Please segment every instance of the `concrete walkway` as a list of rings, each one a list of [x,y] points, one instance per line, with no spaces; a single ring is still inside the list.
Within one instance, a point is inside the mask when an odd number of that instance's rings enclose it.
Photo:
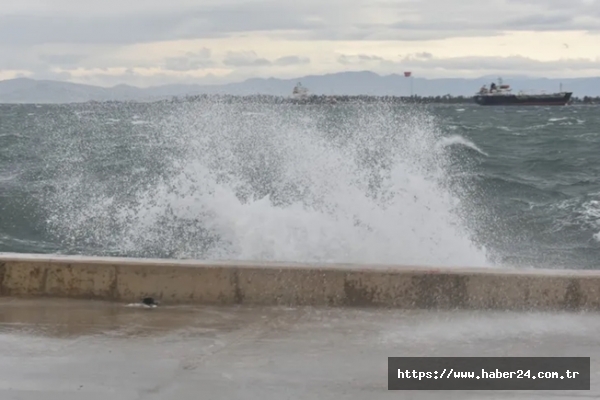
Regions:
[[[30,300],[0,298],[0,400],[39,400],[100,399],[105,400],[166,399],[172,400],[297,399],[333,400],[346,399],[564,399],[600,397],[598,366],[600,351],[600,314],[546,314],[400,311],[301,308],[203,307],[161,307],[149,309],[99,302],[42,299]],[[556,392],[388,392],[387,387],[387,356],[591,356],[591,391]]]

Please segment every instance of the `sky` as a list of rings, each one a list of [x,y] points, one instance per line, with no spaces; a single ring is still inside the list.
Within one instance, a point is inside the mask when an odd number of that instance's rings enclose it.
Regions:
[[[144,87],[171,83],[198,83],[205,84],[235,82],[254,77],[293,78],[308,75],[347,71],[368,70],[384,75],[411,71],[416,78],[473,78],[489,75],[523,75],[554,78],[600,76],[600,0],[242,0],[0,0],[0,80],[21,77],[62,80],[104,86],[127,84]]]

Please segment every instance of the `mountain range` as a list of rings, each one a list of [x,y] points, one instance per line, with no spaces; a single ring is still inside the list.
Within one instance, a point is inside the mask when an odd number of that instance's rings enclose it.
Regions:
[[[109,88],[61,81],[41,80],[22,78],[0,81],[0,103],[71,103],[93,101],[148,101],[188,95],[209,94],[220,94],[243,95],[263,94],[279,96],[290,96],[294,86],[300,81],[312,94],[339,95],[407,96],[413,93],[420,96],[442,96],[448,94],[454,96],[471,96],[483,85],[498,79],[494,76],[486,76],[474,79],[452,78],[439,79],[409,78],[396,74],[382,76],[369,71],[356,71],[298,77],[293,79],[261,78],[253,78],[240,82],[216,85],[176,84],[143,88],[126,85],[119,85]],[[504,80],[516,90],[535,91],[544,90],[548,92],[558,91],[562,85],[563,90],[572,92],[575,97],[600,96],[600,77],[561,79],[535,78],[514,76]]]

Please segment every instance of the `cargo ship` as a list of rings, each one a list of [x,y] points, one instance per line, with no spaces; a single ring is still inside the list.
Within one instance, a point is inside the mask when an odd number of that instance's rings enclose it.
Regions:
[[[521,92],[516,94],[512,92],[510,85],[504,84],[500,78],[498,84],[491,82],[489,89],[484,85],[474,97],[476,103],[483,106],[507,106],[511,105],[522,106],[565,106],[570,100],[573,92],[565,92],[561,91],[553,93],[544,93],[532,94]]]

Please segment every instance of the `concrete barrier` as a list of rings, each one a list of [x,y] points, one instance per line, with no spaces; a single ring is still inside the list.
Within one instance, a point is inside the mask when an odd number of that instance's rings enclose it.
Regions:
[[[130,302],[150,296],[166,304],[231,304],[384,307],[414,309],[497,309],[520,310],[600,310],[600,271],[519,270],[498,268],[435,268],[402,266],[308,265],[280,263],[218,262],[132,259],[9,254],[0,254],[0,296],[43,296],[97,299]]]

